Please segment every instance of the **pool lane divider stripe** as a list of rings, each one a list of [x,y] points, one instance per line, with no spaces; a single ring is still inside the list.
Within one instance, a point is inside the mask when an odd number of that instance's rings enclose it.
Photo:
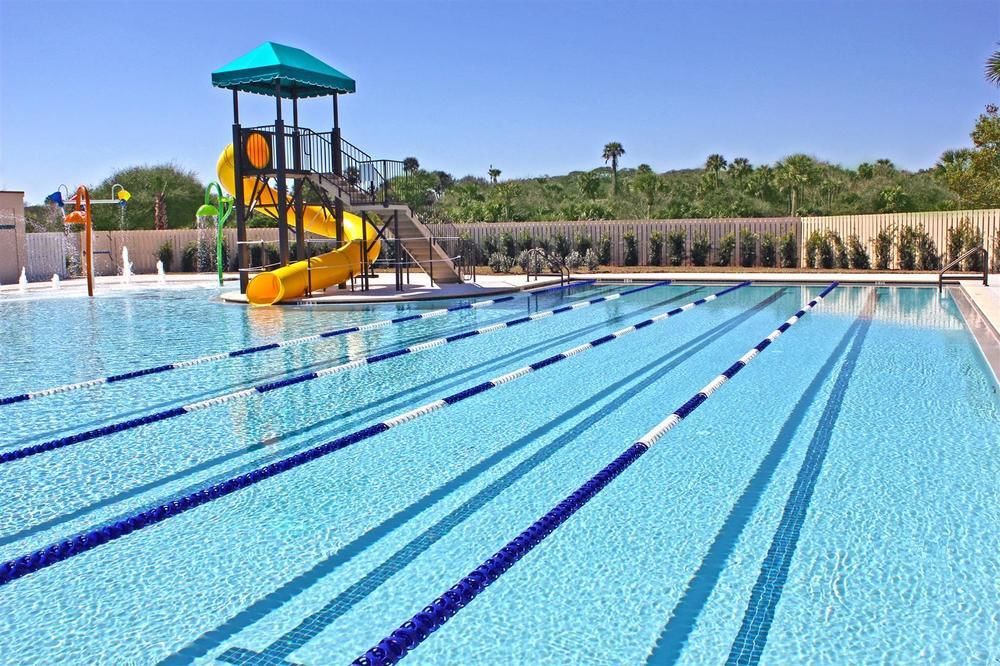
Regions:
[[[431,402],[387,420],[372,425],[243,474],[202,488],[160,505],[77,535],[0,564],[0,586],[6,584],[139,530],[282,473],[385,432],[390,429],[526,375],[564,359],[677,315],[751,284],[746,281],[706,297],[619,330],[611,334],[523,367],[494,379]]]
[[[750,595],[741,625],[726,661],[727,666],[756,666],[759,662],[766,644],[774,616],[786,582],[812,498],[827,455],[838,418],[865,339],[872,324],[874,310],[878,292],[873,290],[871,299],[852,327],[853,339],[812,437],[783,510],[782,515]]]
[[[396,663],[425,640],[556,529],[645,453],[661,438],[708,399],[715,392],[827,296],[839,283],[833,282],[817,296],[667,417],[635,442],[613,461],[455,585],[353,662],[353,666],[383,666]]]
[[[0,398],[0,406],[4,406],[49,396],[152,375],[226,359],[250,355],[266,351],[294,346],[359,332],[364,332],[413,321],[446,316],[458,311],[478,309],[514,300],[514,295],[434,310],[428,312],[372,322],[368,324],[336,329],[301,337],[229,351],[113,375]],[[523,292],[530,295],[592,284],[597,280],[586,280],[536,291]]]
[[[0,465],[86,441],[96,439],[180,416],[185,414],[320,378],[374,364],[405,355],[420,352],[478,335],[486,334],[562,313],[616,300],[620,298],[654,288],[669,285],[671,281],[667,280],[575,303],[452,335],[387,352],[379,353],[320,370],[263,383],[243,389],[181,406],[24,447],[0,452]]]

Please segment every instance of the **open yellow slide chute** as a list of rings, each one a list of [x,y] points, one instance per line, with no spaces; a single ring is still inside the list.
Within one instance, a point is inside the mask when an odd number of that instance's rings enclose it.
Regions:
[[[313,290],[320,290],[345,281],[362,272],[362,224],[366,224],[360,217],[345,211],[343,229],[345,245],[330,252],[302,261],[256,275],[249,283],[247,293],[248,301],[254,305],[268,305],[305,295],[309,281]],[[304,208],[303,219],[304,227],[307,232],[331,238],[336,237],[336,224],[334,216],[321,206],[308,204]],[[277,192],[266,184],[257,186],[257,201],[253,202],[255,177],[244,178],[244,205],[259,204],[258,210],[274,217],[277,198]],[[232,195],[235,191],[234,150],[230,143],[218,158],[217,171],[220,183]],[[373,263],[379,255],[380,243],[376,240],[368,252],[368,260]],[[375,239],[378,231],[369,223],[366,233],[367,239]],[[294,217],[290,216],[289,223],[294,225]],[[288,197],[289,212],[292,198]]]

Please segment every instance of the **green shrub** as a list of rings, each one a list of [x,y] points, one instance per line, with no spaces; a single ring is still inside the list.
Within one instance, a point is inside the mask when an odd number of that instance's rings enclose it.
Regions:
[[[576,250],[572,250],[565,258],[565,266],[571,270],[577,270],[584,264],[584,258]]]
[[[204,255],[204,266],[198,266],[198,241],[191,241],[185,247],[182,256],[182,271],[189,272],[216,271],[216,261],[217,263],[216,248],[214,238],[212,243],[206,242],[203,249]],[[268,249],[269,263],[276,263],[278,259],[278,251],[276,246],[270,245]],[[224,258],[223,265],[226,266],[227,248],[223,245]],[[260,246],[251,246],[255,248]]]
[[[155,255],[163,265],[165,271],[170,271],[174,255],[173,250],[173,246],[171,242],[167,241],[159,246]]]
[[[794,231],[790,231],[779,238],[779,256],[781,268],[797,268],[797,245]]]
[[[637,240],[634,232],[628,231],[623,236],[624,251],[623,256],[623,264],[626,266],[634,266],[638,265],[638,253]]]
[[[692,238],[691,253],[691,260],[693,265],[698,266],[705,266],[707,264],[711,250],[711,243],[710,238],[707,232],[703,230],[695,233]]]
[[[850,267],[850,259],[848,249],[839,233],[829,230],[828,237],[833,251],[834,259],[834,267],[841,269],[846,269]]]
[[[514,265],[514,258],[500,252],[494,252],[489,258],[488,265],[495,273],[509,273]]]
[[[598,256],[593,248],[588,248],[584,256],[584,260],[587,266],[589,272],[593,272],[597,270],[600,264]],[[997,238],[1000,238],[999,234]]]
[[[856,269],[868,269],[871,267],[870,262],[870,258],[867,250],[856,234],[850,234],[847,240],[848,254],[850,267]]]
[[[819,265],[819,260],[820,248],[824,240],[825,236],[820,230],[814,230],[809,235],[806,241],[805,254],[806,266],[809,268],[817,268]]]
[[[271,269],[276,268],[280,260],[280,253],[277,244],[273,243],[265,243],[263,247],[264,257],[264,263]]]
[[[765,232],[760,237],[760,265],[764,267],[775,267],[777,264],[777,238],[773,233]]]
[[[919,259],[918,268],[922,270],[939,270],[941,266],[940,256],[937,249],[936,244],[924,228],[920,224],[917,240]]]
[[[757,240],[757,235],[749,229],[741,229],[739,233],[740,243],[740,265],[743,267],[752,267],[756,262],[756,258],[757,250],[756,246]]]
[[[915,270],[917,263],[918,242],[916,229],[908,225],[901,228],[898,239],[897,247],[899,262],[899,268],[903,270]]]
[[[736,234],[733,232],[729,232],[720,239],[719,246],[719,252],[717,265],[722,266],[731,266],[736,246]]]
[[[597,255],[600,265],[610,265],[611,261],[611,239],[607,234],[603,234],[598,241],[597,246]]]
[[[538,251],[524,250],[517,255],[515,262],[525,273],[539,273],[543,268],[544,263],[541,255]]]
[[[530,233],[526,231],[522,231],[518,236],[516,245],[519,253],[532,248],[534,243],[534,239]]]
[[[687,237],[685,229],[674,229],[668,232],[666,239],[669,263],[673,266],[679,266],[683,264],[685,259],[685,248]]]
[[[893,247],[895,240],[894,228],[889,227],[879,231],[873,239],[875,259],[875,268],[878,270],[889,270],[892,262],[892,257]]]
[[[960,234],[962,241],[962,251],[967,251],[973,248],[982,246],[983,242],[983,238],[981,230],[970,222],[967,217],[963,219],[955,230]],[[983,270],[981,253],[976,253],[965,260],[962,267],[962,270],[978,272]]]
[[[649,255],[648,264],[652,266],[657,266],[661,265],[661,261],[663,249],[664,239],[663,234],[658,231],[654,231],[650,234],[649,241]]]
[[[190,241],[185,247],[182,254],[182,260],[181,264],[183,272],[195,272],[197,268],[197,261],[198,249],[196,241]]]
[[[575,248],[578,253],[585,257],[587,253],[593,246],[592,240],[586,233],[581,232],[576,235],[575,242]]]
[[[559,259],[564,261],[571,251],[572,249],[570,241],[562,234],[560,233],[553,238],[553,248],[554,252]]]
[[[280,258],[279,250],[276,244],[272,243],[266,243],[264,244],[254,244],[250,245],[250,263],[252,268],[269,270],[275,268]],[[389,253],[392,250],[393,244],[388,243],[384,243],[383,248],[389,247]]]
[[[490,256],[498,251],[498,246],[496,238],[492,236],[487,236],[483,238],[480,255],[484,265],[487,264]],[[384,243],[383,246],[388,245]]]
[[[513,257],[516,253],[514,240],[511,234],[507,232],[500,233],[497,251],[505,255],[509,258]]]
[[[831,241],[829,234],[822,234],[819,244],[818,251],[818,255],[819,267],[826,269],[830,269],[834,267],[835,263],[835,256],[833,243]]]

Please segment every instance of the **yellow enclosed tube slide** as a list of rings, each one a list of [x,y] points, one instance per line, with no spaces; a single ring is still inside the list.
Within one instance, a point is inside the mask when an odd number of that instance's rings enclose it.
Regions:
[[[335,250],[312,258],[307,261],[299,261],[274,270],[258,274],[250,281],[247,291],[248,301],[254,305],[270,305],[286,299],[296,298],[305,294],[310,281],[313,290],[319,290],[345,281],[362,272],[362,218],[345,211],[343,229],[345,245]],[[305,231],[331,238],[336,238],[336,222],[334,216],[321,206],[309,205],[304,207],[303,220]],[[217,171],[220,183],[231,194],[235,192],[234,149],[230,143],[218,158]],[[262,212],[273,216],[278,195],[272,187],[258,185],[257,202]],[[244,178],[244,203],[251,206],[256,178]],[[379,255],[380,244],[377,240],[368,252],[369,261],[374,262]],[[375,239],[378,231],[369,223],[366,232],[368,239]],[[291,211],[291,197],[287,200]]]

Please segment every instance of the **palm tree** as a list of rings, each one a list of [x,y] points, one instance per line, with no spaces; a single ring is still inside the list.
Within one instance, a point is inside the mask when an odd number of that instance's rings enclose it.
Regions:
[[[874,175],[874,167],[871,163],[867,162],[862,162],[858,167],[856,171],[859,178],[864,179],[871,179]]]
[[[753,167],[748,159],[743,157],[734,158],[729,168],[730,173],[738,180],[742,180],[753,171]]]
[[[789,192],[790,196],[790,215],[795,215],[798,208],[798,196],[801,190],[812,181],[815,171],[815,163],[812,158],[805,155],[791,155],[776,165],[776,180],[781,190]]]
[[[160,231],[168,229],[168,223],[166,203],[166,191],[154,192],[154,230]]]
[[[762,165],[752,172],[748,177],[744,187],[746,192],[755,197],[763,199],[768,199],[773,192],[774,171],[769,165]]]
[[[943,152],[935,166],[935,171],[939,174],[943,175],[955,170],[962,170],[966,168],[971,160],[972,154],[972,150],[968,149],[951,149]]]
[[[620,142],[610,142],[605,145],[603,151],[602,156],[606,163],[610,161],[612,170],[612,194],[618,195],[617,175],[618,163],[619,159],[626,153]]]
[[[993,52],[991,56],[987,60],[985,70],[987,80],[1000,87],[1000,50],[998,50]]]
[[[577,183],[582,193],[591,200],[596,199],[600,191],[600,177],[592,171],[590,172],[582,172],[577,177]]]
[[[660,183],[658,178],[649,165],[641,164],[638,168],[637,173],[633,179],[634,189],[643,195],[647,205],[647,218],[652,217],[652,208],[655,203],[656,196],[660,189]]]
[[[500,175],[502,174],[501,170],[490,165],[488,173],[492,183],[496,184]]]
[[[406,157],[403,161],[403,169],[405,173],[410,174],[417,172],[420,166],[417,157]]]
[[[720,154],[710,154],[706,160],[705,167],[706,170],[714,173],[716,185],[718,185],[720,180],[720,172],[727,168],[728,164],[724,157]]]
[[[435,186],[435,190],[438,195],[442,195],[444,191],[451,187],[454,183],[454,179],[452,175],[442,170],[437,170],[431,173],[437,178],[437,182]]]
[[[883,158],[876,160],[875,165],[876,170],[885,175],[891,175],[896,171],[896,167],[890,159],[886,158]]]

